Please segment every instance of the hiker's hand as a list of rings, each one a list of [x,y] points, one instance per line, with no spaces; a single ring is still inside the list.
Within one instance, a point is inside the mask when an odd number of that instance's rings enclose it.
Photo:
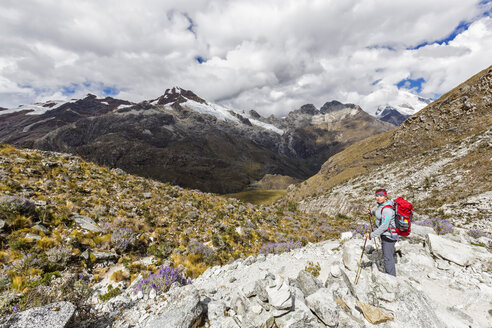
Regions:
[[[366,211],[367,214],[371,215],[371,212],[369,208],[367,208]]]
[[[369,232],[366,232],[365,237],[367,239],[371,240],[371,237]]]

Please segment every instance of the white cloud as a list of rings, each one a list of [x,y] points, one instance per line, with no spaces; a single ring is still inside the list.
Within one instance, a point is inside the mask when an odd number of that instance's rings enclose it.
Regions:
[[[443,0],[430,1],[426,0],[400,1],[320,0],[166,1],[150,0],[139,2],[127,0],[85,1],[22,1],[4,0],[0,5],[0,106],[15,107],[19,104],[48,98],[79,97],[90,91],[103,97],[105,87],[114,87],[120,91],[117,97],[135,101],[158,97],[166,88],[176,85],[192,90],[206,99],[244,110],[254,109],[264,115],[275,114],[282,115],[308,102],[319,106],[333,99],[358,104],[371,113],[380,105],[413,101],[411,91],[396,88],[396,83],[405,79],[425,79],[420,95],[430,97],[447,91],[490,64],[492,56],[492,18],[480,14],[492,8],[491,3],[480,5],[479,1]],[[474,21],[470,26],[446,44],[432,44],[450,35],[460,23]],[[197,55],[207,60],[200,65],[196,60]],[[425,43],[426,45],[414,50],[409,49]],[[64,92],[68,86],[73,92]]]

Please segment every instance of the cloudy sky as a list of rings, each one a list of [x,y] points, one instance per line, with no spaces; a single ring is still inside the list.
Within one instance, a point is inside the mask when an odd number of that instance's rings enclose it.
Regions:
[[[492,0],[400,0],[215,0],[209,1],[163,0],[66,0],[1,0],[0,5],[0,107],[11,107],[43,100],[79,98],[88,93],[137,101],[156,98],[167,88],[177,86],[192,90],[204,99],[242,110],[256,109],[262,115],[282,115],[306,103],[312,103],[318,107],[333,99],[361,105],[367,112],[374,112],[379,105],[413,103],[417,97],[435,98],[492,64]]]

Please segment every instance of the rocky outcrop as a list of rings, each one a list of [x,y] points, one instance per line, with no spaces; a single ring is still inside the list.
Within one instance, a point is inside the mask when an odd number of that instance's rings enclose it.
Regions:
[[[431,242],[423,243],[419,234],[398,242],[397,278],[380,272],[376,263],[378,256],[372,247],[366,247],[370,251],[363,256],[360,276],[358,284],[353,283],[358,265],[344,266],[347,249],[356,257],[360,257],[363,241],[359,235],[345,241],[342,248],[339,241],[330,241],[314,244],[279,255],[261,255],[255,258],[242,259],[225,266],[210,268],[189,286],[180,288],[176,287],[162,296],[143,297],[129,309],[122,309],[112,327],[156,327],[163,322],[173,322],[173,327],[191,327],[202,319],[206,321],[206,327],[294,327],[364,327],[384,323],[384,327],[487,327],[492,317],[486,310],[492,293],[491,284],[492,278],[486,264],[492,260],[492,255],[480,247],[454,241],[457,236],[428,234],[424,237]],[[454,252],[455,243],[479,255],[480,261],[456,262],[443,259],[443,253]],[[316,278],[304,269],[309,261],[318,261],[322,269]],[[439,252],[431,245],[436,245],[439,239]]]
[[[23,328],[27,327],[32,328],[44,328],[48,327],[53,328],[63,328],[68,327],[71,319],[75,312],[76,308],[74,305],[68,302],[57,302],[45,306],[33,308],[10,316],[8,317],[0,318],[0,324],[2,327],[17,328]]]

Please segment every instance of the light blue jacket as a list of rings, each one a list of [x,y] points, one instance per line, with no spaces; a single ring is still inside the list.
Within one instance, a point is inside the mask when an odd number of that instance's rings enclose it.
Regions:
[[[396,228],[395,219],[395,213],[394,209],[387,207],[385,208],[383,207],[389,205],[394,206],[394,200],[387,200],[387,201],[379,205],[376,210],[371,211],[371,214],[376,217],[375,224],[376,222],[376,230],[369,235],[373,238],[381,235],[389,238],[394,240],[398,240],[398,233],[394,232]],[[388,228],[392,231],[391,233]]]

